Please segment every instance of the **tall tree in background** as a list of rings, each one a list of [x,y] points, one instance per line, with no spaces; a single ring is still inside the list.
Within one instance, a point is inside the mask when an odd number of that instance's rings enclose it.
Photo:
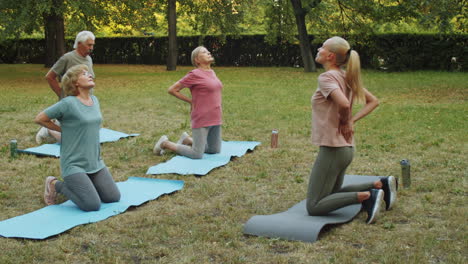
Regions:
[[[301,53],[302,58],[305,72],[312,72],[316,71],[316,68],[312,52],[310,40],[307,30],[305,18],[307,14],[317,6],[322,0],[303,0],[305,1],[297,0],[290,0],[293,7],[294,13],[296,20],[297,29],[299,38]]]
[[[177,27],[186,34],[201,34],[200,45],[205,35],[217,35],[223,37],[227,35],[238,35],[242,33],[253,33],[247,30],[253,23],[258,31],[263,24],[267,34],[266,39],[273,43],[280,44],[285,41],[295,42],[298,35],[305,71],[314,71],[313,51],[310,47],[311,41],[307,34],[322,35],[370,34],[374,32],[440,32],[447,33],[454,32],[467,33],[468,24],[466,0],[327,0],[167,0],[86,0],[76,1],[54,0],[41,1],[35,0],[0,0],[0,40],[8,38],[13,39],[39,32],[46,37],[46,65],[50,66],[64,51],[64,36],[74,37],[81,30],[128,35],[151,32],[158,34],[167,34],[172,38],[177,35]],[[169,47],[170,59],[167,69],[172,69],[176,63],[173,59],[178,50]],[[169,10],[176,12],[177,16],[171,16],[171,22],[165,18],[169,19]],[[171,41],[171,46],[176,48],[176,41]],[[177,4],[169,8],[170,3]]]
[[[309,32],[315,35],[337,35],[358,34],[367,35],[378,32],[396,32],[403,27],[407,30],[413,28],[415,32],[426,30],[430,32],[466,32],[467,17],[466,13],[466,0],[430,0],[426,1],[414,0],[370,0],[366,1],[358,0],[289,0],[287,4],[284,0],[257,0],[265,6],[269,18],[266,19],[267,40],[273,43],[272,39],[280,38],[289,41],[291,36],[283,32],[288,32],[288,26],[290,32],[297,32],[305,72],[315,71],[315,65]],[[287,21],[294,14],[297,29],[293,29]],[[287,8],[288,3],[293,8]]]
[[[63,0],[41,1],[32,1],[2,0],[0,3],[0,41],[9,37],[16,38],[20,37],[21,33],[30,34],[43,27],[46,43],[46,57],[45,66],[51,66],[56,59],[64,53],[64,21],[63,17],[64,7]]]
[[[53,5],[47,11],[43,13],[44,21],[45,43],[46,41],[45,67],[50,67],[54,64],[57,59],[65,53],[65,31],[64,24],[63,11],[64,5],[63,0],[53,0]]]
[[[78,32],[84,30],[94,31],[99,28],[112,26],[113,31],[120,34],[132,34],[135,30],[145,32],[160,28],[157,22],[157,15],[164,14],[167,19],[169,42],[169,54],[167,62],[167,70],[174,70],[177,62],[177,44],[176,40],[177,32],[176,28],[177,18],[177,0],[103,0],[99,1],[89,0],[74,1],[54,0],[45,1],[29,0],[18,1],[14,0],[1,0],[0,5],[0,37],[20,38],[21,34],[30,34],[34,32],[43,32],[46,39],[46,66],[49,67],[58,57],[64,53],[64,35],[73,36]],[[242,21],[246,7],[251,4],[252,0],[209,0],[187,1],[183,0],[178,3],[189,24],[193,28],[194,34],[219,34],[224,35],[241,33],[239,25]]]
[[[168,0],[167,12],[168,30],[168,45],[167,68],[168,71],[172,71],[176,70],[177,62],[177,29],[176,25],[177,21],[176,10],[176,0]]]
[[[240,24],[243,20],[244,16],[244,9],[251,4],[252,0],[209,0],[187,1],[180,1],[178,9],[176,5],[177,0],[167,0],[167,7],[168,35],[168,47],[167,70],[171,71],[176,69],[177,59],[177,11],[184,15],[193,29],[195,34],[197,33],[201,35],[199,44],[202,44],[204,35],[211,34],[219,34],[222,36],[229,34],[235,35],[241,33]]]
[[[266,29],[268,33],[265,39],[272,44],[279,42],[295,42],[295,39],[298,38],[304,70],[306,72],[312,72],[316,71],[316,67],[312,50],[311,41],[307,27],[307,21],[306,16],[311,14],[314,9],[323,1],[320,0],[265,0],[261,2],[265,6],[266,14]]]
[[[65,25],[70,25],[74,28],[74,32],[69,32],[72,36],[80,31],[85,30],[94,31],[101,26],[110,24],[117,25],[128,25],[128,28],[141,28],[144,26],[156,27],[154,16],[154,12],[159,12],[162,5],[162,0],[158,1],[146,0],[103,0],[99,1],[89,0],[74,1],[54,0],[45,1],[29,0],[18,1],[16,0],[2,0],[0,3],[0,40],[10,37],[18,38],[23,34],[30,34],[34,32],[43,32],[46,40],[45,55],[46,55],[45,66],[50,67],[56,60],[60,56],[65,52],[65,43],[64,38],[66,30]],[[125,30],[125,27],[116,27],[116,30]]]

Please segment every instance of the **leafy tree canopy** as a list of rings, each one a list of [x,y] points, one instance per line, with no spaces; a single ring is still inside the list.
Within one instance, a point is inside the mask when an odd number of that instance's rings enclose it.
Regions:
[[[324,34],[329,35],[333,34],[366,33],[372,32],[379,33],[414,33],[418,32],[437,33],[467,33],[467,0],[461,0],[335,0],[302,0],[303,11],[307,14],[306,19],[308,32],[312,34]],[[296,33],[294,19],[294,13],[289,0],[259,0],[265,11],[265,31],[270,33],[269,39],[274,40],[278,37],[288,41],[294,41]]]
[[[72,1],[54,0],[1,0],[0,5],[0,38],[33,36],[42,37],[44,32],[43,18],[45,14],[58,13],[64,15],[66,35],[73,36],[79,31],[86,29],[93,31],[99,36],[108,36],[143,35],[148,34],[167,35],[166,9],[167,0],[103,0],[99,1],[89,0]],[[467,33],[467,0],[302,0],[303,11],[306,15],[308,32],[312,34],[323,33],[327,34],[373,32],[450,32]],[[293,9],[289,0],[179,0],[177,4],[178,28],[178,35],[238,34],[243,33],[268,33],[268,39],[275,42],[278,38],[284,41],[295,41],[296,32]]]

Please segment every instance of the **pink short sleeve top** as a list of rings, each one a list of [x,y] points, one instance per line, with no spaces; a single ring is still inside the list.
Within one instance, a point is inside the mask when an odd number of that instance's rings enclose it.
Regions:
[[[191,124],[192,128],[198,128],[218,125],[222,125],[222,89],[223,85],[212,69],[207,71],[199,69],[194,69],[181,79],[179,82],[190,89],[192,98]]]
[[[349,100],[351,95],[350,89],[348,89],[345,83],[345,71],[331,70],[321,74],[318,78],[318,88],[311,98],[312,108],[312,143],[319,146],[339,147],[348,146],[354,146],[354,137],[351,144],[344,139],[343,135],[338,132],[339,118],[339,109],[337,104],[333,102],[329,96],[334,89],[340,89]]]

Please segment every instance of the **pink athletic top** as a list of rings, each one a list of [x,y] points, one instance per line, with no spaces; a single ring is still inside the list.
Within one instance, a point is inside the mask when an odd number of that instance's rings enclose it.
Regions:
[[[345,83],[345,71],[330,70],[321,74],[318,78],[318,87],[311,99],[312,105],[312,143],[319,146],[339,147],[348,146],[354,146],[354,138],[352,138],[352,143],[347,143],[343,136],[343,135],[338,132],[339,116],[338,105],[333,102],[329,96],[333,90],[340,89],[351,102],[351,91],[347,87]]]
[[[221,104],[222,102],[221,93],[223,85],[213,70],[206,71],[199,69],[194,69],[181,79],[179,82],[190,89],[192,97],[192,103],[191,122],[192,128],[198,128],[218,125],[222,125],[222,108]]]

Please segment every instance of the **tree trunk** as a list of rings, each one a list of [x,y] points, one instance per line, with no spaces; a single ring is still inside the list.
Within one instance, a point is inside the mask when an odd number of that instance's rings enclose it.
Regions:
[[[168,26],[168,48],[167,65],[167,69],[168,71],[172,71],[176,70],[177,60],[177,34],[176,25],[177,21],[176,14],[176,0],[168,0],[168,10],[167,14]]]
[[[53,65],[56,60],[56,41],[55,43],[56,30],[54,16],[52,15],[44,15],[45,27],[45,67],[49,68]]]
[[[316,68],[311,48],[310,40],[307,31],[305,20],[306,13],[302,6],[301,0],[291,0],[295,15],[297,28],[298,28],[298,33],[300,44],[301,54],[304,66],[304,72],[315,72]]]
[[[56,15],[56,53],[57,59],[63,55],[64,53],[65,55],[65,35],[64,30],[65,32],[64,25],[64,20],[63,16]]]
[[[48,14],[43,14],[45,26],[45,67],[51,67],[57,60],[61,56],[65,53],[64,23],[63,17],[58,10],[61,5],[63,5],[63,0],[54,0],[54,8],[52,8]]]

